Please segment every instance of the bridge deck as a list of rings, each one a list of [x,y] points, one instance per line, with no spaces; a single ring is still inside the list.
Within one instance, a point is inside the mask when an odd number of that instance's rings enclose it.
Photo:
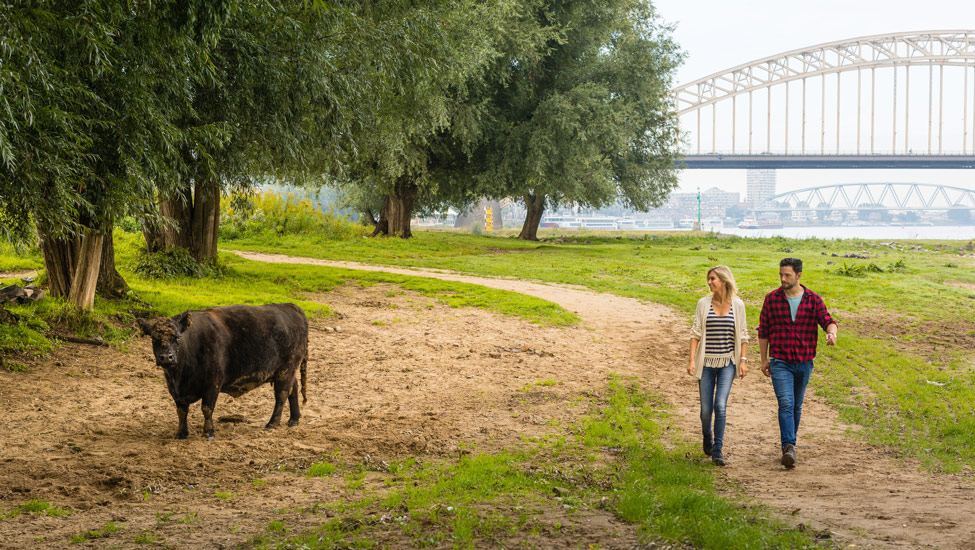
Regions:
[[[686,156],[676,164],[689,169],[968,169],[975,168],[975,155],[811,155],[740,154],[695,154]]]

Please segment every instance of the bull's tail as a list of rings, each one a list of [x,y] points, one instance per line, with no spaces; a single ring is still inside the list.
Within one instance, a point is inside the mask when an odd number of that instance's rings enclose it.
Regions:
[[[300,367],[301,383],[302,404],[307,403],[306,390],[306,384],[307,362],[307,352],[306,355],[303,359]]]

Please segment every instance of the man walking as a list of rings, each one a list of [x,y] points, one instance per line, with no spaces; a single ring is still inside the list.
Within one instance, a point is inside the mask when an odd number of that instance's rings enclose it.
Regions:
[[[763,374],[771,379],[778,403],[778,418],[782,449],[781,463],[787,468],[793,468],[797,460],[795,446],[805,391],[812,372],[818,339],[817,324],[826,331],[826,345],[835,345],[837,337],[837,327],[820,296],[799,283],[802,273],[802,260],[795,258],[786,258],[780,261],[779,275],[781,286],[766,295],[760,316],[758,332]]]

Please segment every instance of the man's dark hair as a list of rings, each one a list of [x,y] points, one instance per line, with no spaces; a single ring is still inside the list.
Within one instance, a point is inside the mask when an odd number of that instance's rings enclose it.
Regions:
[[[787,266],[791,267],[796,274],[801,273],[803,264],[801,259],[795,258],[785,258],[780,261],[780,267],[784,267]]]

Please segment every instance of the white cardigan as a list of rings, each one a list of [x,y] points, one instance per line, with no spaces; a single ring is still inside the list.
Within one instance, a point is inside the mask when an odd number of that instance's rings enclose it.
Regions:
[[[695,356],[696,378],[701,379],[703,373],[706,338],[705,322],[714,296],[709,294],[698,301],[691,332],[691,338],[698,339],[699,343]],[[735,336],[733,362],[736,366],[736,375],[741,376],[741,346],[743,342],[749,342],[749,337],[744,304],[742,300],[736,296],[732,301],[732,307],[734,311]]]

